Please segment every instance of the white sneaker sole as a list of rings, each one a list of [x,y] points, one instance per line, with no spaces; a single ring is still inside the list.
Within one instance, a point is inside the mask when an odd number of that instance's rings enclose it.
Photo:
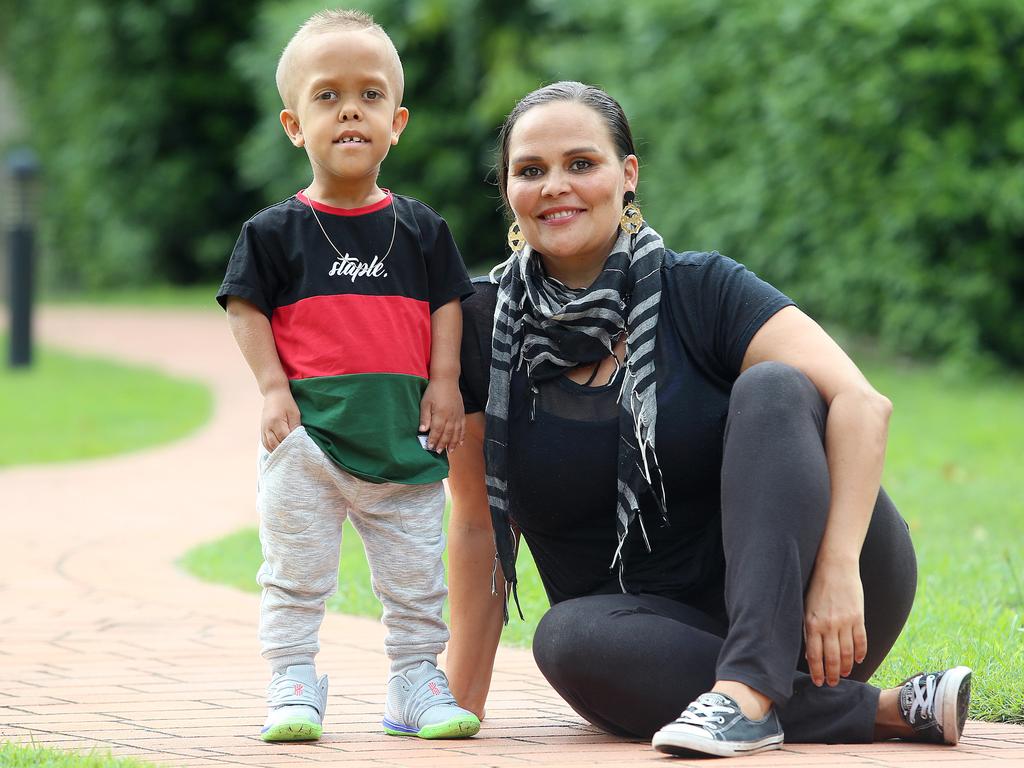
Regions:
[[[970,697],[971,669],[964,666],[959,666],[949,670],[944,674],[935,696],[942,702],[940,725],[942,729],[944,743],[955,746],[959,742],[967,716]]]
[[[742,742],[719,741],[662,729],[655,734],[652,740],[652,746],[659,752],[678,756],[699,755],[710,755],[722,757],[749,755],[781,748],[784,742],[784,734],[773,735],[756,741]]]

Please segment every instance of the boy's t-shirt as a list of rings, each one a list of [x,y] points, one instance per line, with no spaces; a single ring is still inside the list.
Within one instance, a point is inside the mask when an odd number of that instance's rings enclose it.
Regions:
[[[451,301],[470,295],[474,290],[446,222],[430,207],[414,199],[389,193],[383,201],[358,209],[336,209],[311,200],[301,193],[259,212],[243,225],[216,298],[223,307],[230,295],[249,300],[269,317],[279,357],[308,434],[331,459],[351,474],[372,482],[422,484],[438,481],[447,475],[447,458],[424,449],[417,438],[420,402],[428,381],[431,340],[431,312]]]

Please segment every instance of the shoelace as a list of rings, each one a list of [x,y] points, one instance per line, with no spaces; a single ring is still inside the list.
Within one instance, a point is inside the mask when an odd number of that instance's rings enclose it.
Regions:
[[[439,705],[450,705],[457,706],[455,698],[451,693],[446,678],[439,670],[437,674],[421,682],[418,687],[411,691],[405,705],[405,722],[410,723],[417,723],[424,712],[430,708]],[[432,681],[435,685],[432,690],[431,686]]]
[[[311,684],[283,675],[279,675],[272,680],[268,686],[268,703],[271,708],[277,708],[283,706],[304,705],[309,706],[316,710],[319,714],[323,715],[323,703],[320,689],[318,684]]]
[[[936,683],[936,675],[930,674],[922,676],[921,685],[916,682],[911,683],[913,694],[913,700],[910,707],[908,717],[911,723],[916,722],[918,711],[923,719],[933,719],[933,713]]]
[[[733,715],[736,711],[732,706],[706,703],[699,698],[693,702],[681,713],[675,722],[703,727],[711,721],[722,725],[726,719],[720,715]]]

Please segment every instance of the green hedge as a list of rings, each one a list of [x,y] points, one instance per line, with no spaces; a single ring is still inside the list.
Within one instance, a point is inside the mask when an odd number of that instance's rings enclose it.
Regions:
[[[396,11],[394,3],[365,4],[392,31],[409,75],[406,99],[413,116],[409,129],[385,165],[383,181],[428,200],[451,219],[469,262],[494,262],[502,258],[503,236],[494,186],[480,182],[492,167],[494,129],[519,96],[542,82],[568,77],[602,84],[625,105],[642,151],[641,198],[649,218],[675,249],[719,249],[739,259],[784,289],[815,316],[880,336],[891,348],[971,360],[984,353],[1017,365],[1024,363],[1024,36],[1024,5],[1017,0],[836,0],[802,3],[651,0],[624,3],[589,0],[534,1],[514,11],[498,11],[476,0],[412,0]],[[291,193],[308,175],[303,158],[286,143],[276,122],[277,98],[270,75],[276,52],[315,2],[266,6],[256,38],[238,58],[265,115],[246,147],[247,177],[276,198]]]
[[[568,0],[557,7],[561,27],[588,31],[551,54],[559,60],[578,62],[586,77],[604,84],[623,102],[643,143],[642,196],[653,220],[673,247],[723,249],[788,291],[814,315],[882,336],[890,346],[915,352],[970,357],[981,350],[1018,365],[1024,362],[1024,133],[1024,5],[1014,0],[838,0],[800,3],[649,0],[607,15],[607,7],[581,0]]]
[[[1017,0],[824,0],[805,2],[690,0],[531,0],[509,5],[477,0],[360,0],[391,33],[404,59],[412,122],[382,169],[381,184],[424,199],[448,218],[469,263],[494,263],[503,257],[504,228],[491,169],[496,128],[517,97],[544,82],[565,78],[596,82],[618,97],[630,114],[641,149],[641,204],[673,249],[720,249],[783,288],[816,317],[880,336],[891,348],[964,360],[989,357],[1024,366],[1024,4]],[[289,145],[278,124],[273,72],[278,52],[300,22],[323,4],[302,0],[263,2],[252,12],[184,0],[102,2],[55,0],[19,15],[12,47],[33,134],[48,163],[48,239],[64,266],[110,283],[136,278],[148,269],[171,279],[216,278],[241,222],[254,209],[292,193],[310,179],[304,155]]]
[[[190,283],[221,269],[225,254],[234,241],[238,221],[259,199],[243,190],[237,178],[237,150],[255,118],[255,105],[228,60],[230,49],[248,34],[253,14],[245,3],[208,3],[197,0],[47,0],[43,2],[16,2],[15,22],[6,37],[6,66],[14,79],[28,139],[36,146],[45,170],[39,209],[48,280],[61,286],[84,287],[142,284],[156,280]]]

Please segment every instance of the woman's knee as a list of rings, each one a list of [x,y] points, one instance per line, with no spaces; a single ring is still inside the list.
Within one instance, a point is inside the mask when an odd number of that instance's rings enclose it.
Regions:
[[[569,600],[552,606],[541,619],[534,633],[532,648],[536,663],[541,672],[550,680],[570,674],[573,666],[587,655],[580,653],[580,644],[585,638],[581,636],[580,629],[582,623],[575,606],[576,600]]]
[[[816,389],[808,377],[800,370],[785,363],[774,361],[766,361],[752,366],[741,373],[734,383],[731,396],[732,402],[784,403],[800,400],[813,401],[820,398]]]
[[[730,421],[738,418],[774,422],[787,422],[796,414],[810,414],[822,434],[827,413],[827,407],[814,385],[802,371],[790,365],[775,361],[767,361],[752,366],[743,372],[734,383],[730,397]]]

